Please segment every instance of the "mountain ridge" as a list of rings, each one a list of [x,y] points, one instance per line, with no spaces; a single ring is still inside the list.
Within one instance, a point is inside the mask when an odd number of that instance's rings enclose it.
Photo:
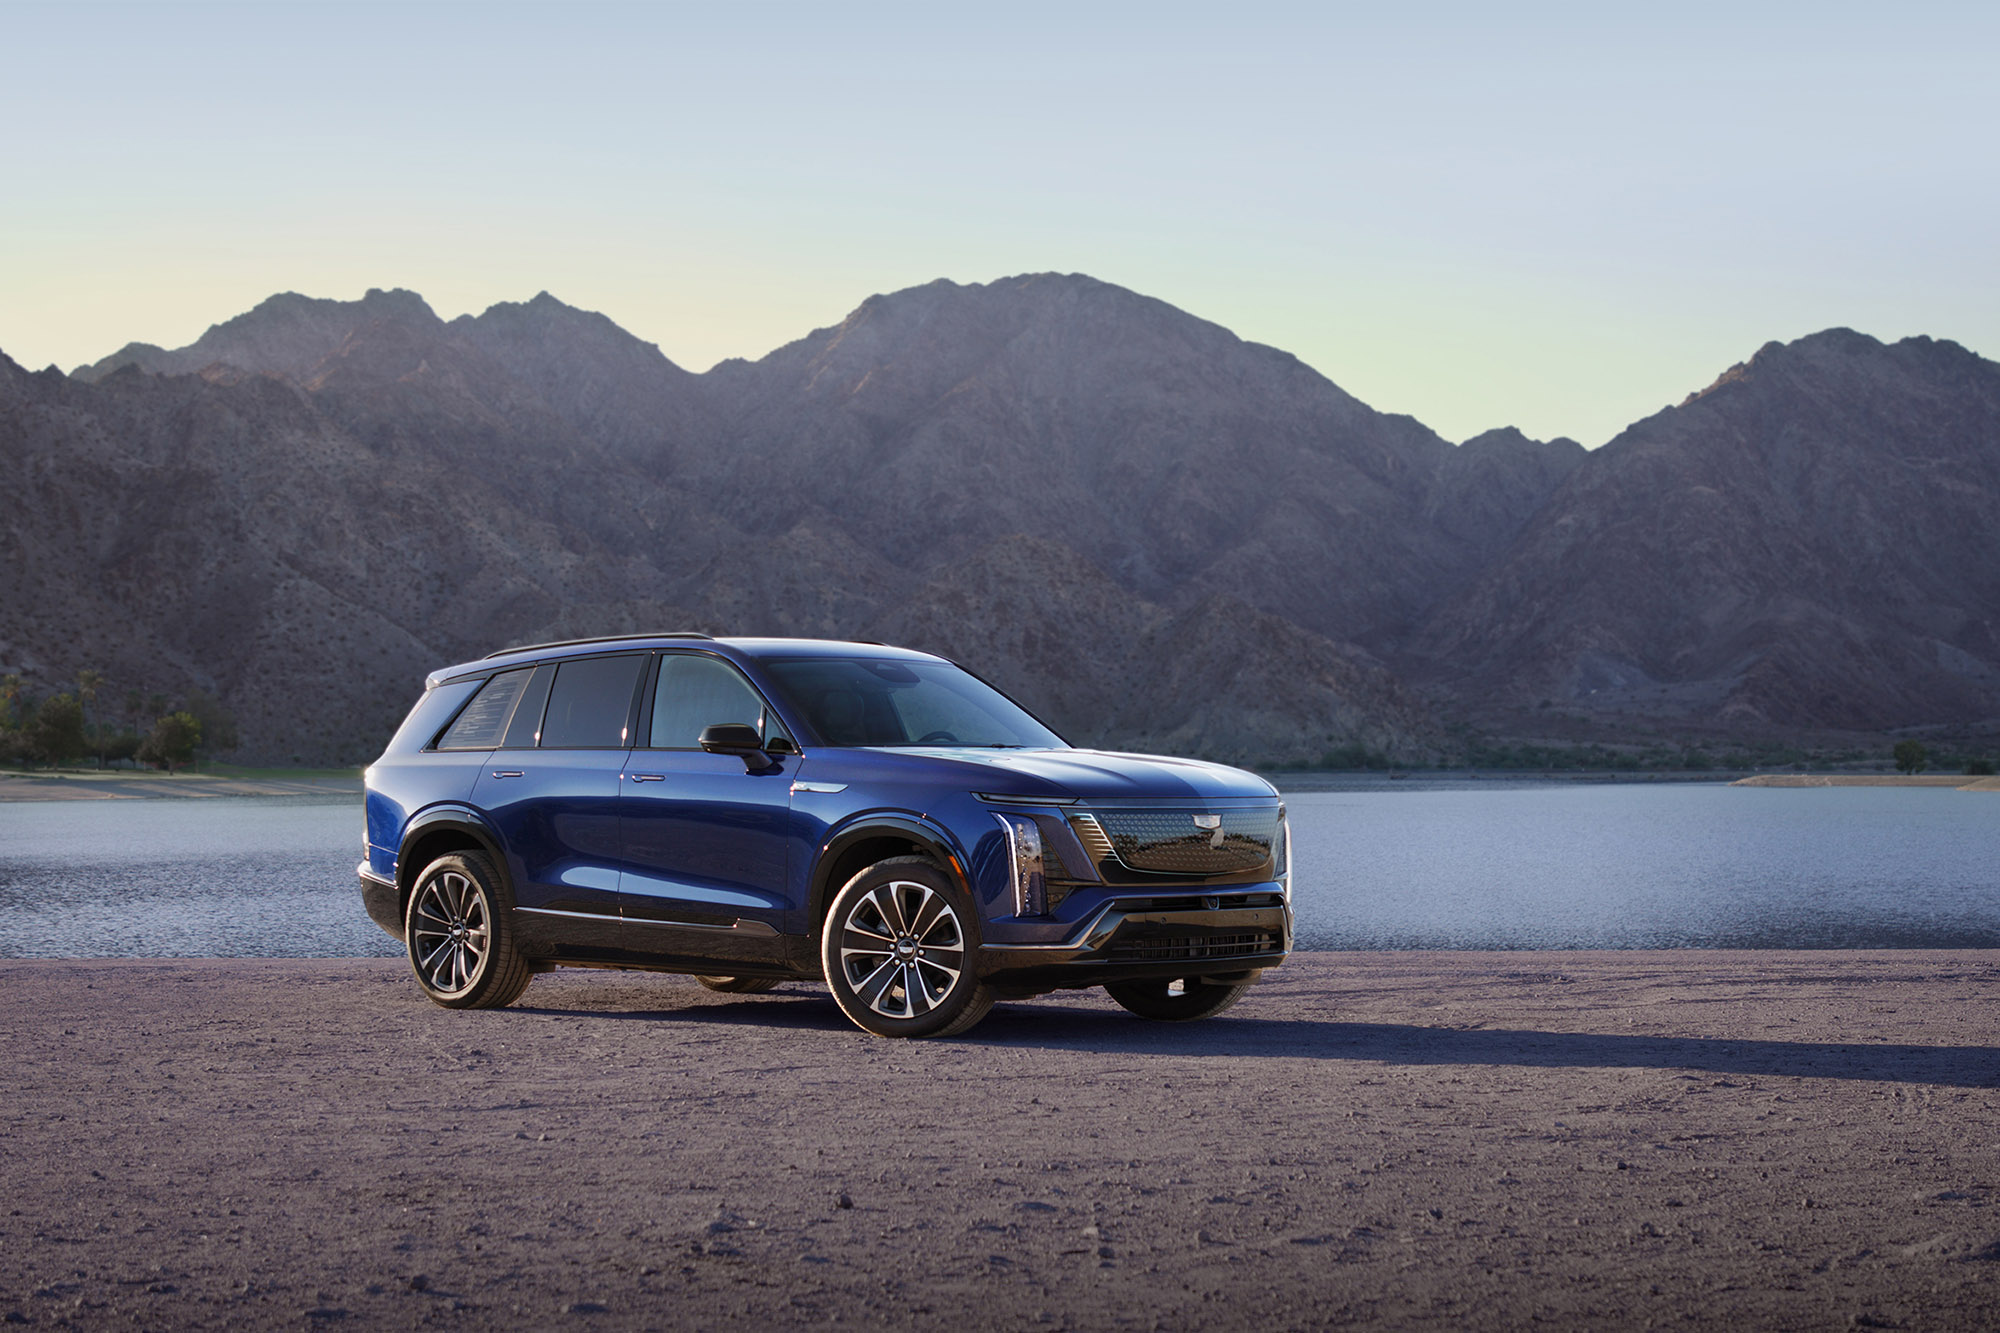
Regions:
[[[133,344],[66,377],[0,362],[0,463],[27,480],[0,542],[36,596],[0,608],[0,662],[50,690],[83,665],[150,687],[218,692],[243,717],[244,756],[286,762],[366,759],[427,669],[521,640],[658,627],[894,639],[963,656],[1075,737],[1261,762],[1305,762],[1355,747],[1420,763],[1451,756],[1453,722],[1530,729],[1553,707],[1603,734],[1731,728],[1763,734],[1977,723],[2000,715],[2000,584],[1969,556],[2000,510],[2000,368],[1951,343],[1830,331],[1772,345],[1595,451],[1501,427],[1453,445],[1411,417],[1377,412],[1298,359],[1146,296],[1080,275],[1034,274],[889,292],[761,357],[689,372],[607,318],[543,294],[444,321],[413,291],[373,289],[356,302],[278,294],[174,351]]]

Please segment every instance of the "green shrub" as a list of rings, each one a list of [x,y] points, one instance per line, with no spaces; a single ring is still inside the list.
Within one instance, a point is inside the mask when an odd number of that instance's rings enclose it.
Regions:
[[[47,764],[58,764],[80,758],[88,752],[82,705],[74,695],[60,694],[42,702],[22,730],[28,758]]]
[[[201,742],[201,727],[199,721],[188,712],[180,711],[159,718],[149,734],[137,747],[136,756],[141,762],[163,766],[171,772],[176,765],[188,763],[192,760],[195,749]]]

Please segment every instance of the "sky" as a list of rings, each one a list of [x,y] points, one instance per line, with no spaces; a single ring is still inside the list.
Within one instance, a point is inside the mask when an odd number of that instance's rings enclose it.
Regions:
[[[2000,357],[2000,6],[1807,4],[1088,4],[320,5],[0,3],[0,349],[29,367],[88,363],[133,340],[178,347],[278,290],[349,299],[374,286],[416,289],[446,318],[543,291],[609,316],[691,370],[769,350],[839,319],[868,296],[939,278],[973,283],[1030,271],[1081,272],[1134,289],[1293,353],[1375,408],[1411,414],[1453,440],[1504,424],[1596,445],[1776,341],[1843,324],[1885,339],[1928,333]]]

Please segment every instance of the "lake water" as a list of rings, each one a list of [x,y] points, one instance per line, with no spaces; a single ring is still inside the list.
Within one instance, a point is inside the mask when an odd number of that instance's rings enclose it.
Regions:
[[[2000,795],[1899,788],[1771,789],[1669,784],[1531,786],[1490,782],[1465,789],[1412,782],[1390,790],[1290,791],[1299,945],[1302,949],[2000,947]],[[362,851],[359,799],[349,797],[0,803],[0,957],[396,955],[400,948],[363,916],[352,871]]]
[[[1300,947],[1332,949],[1514,949],[2000,947],[2000,794],[1876,787],[1816,789],[1742,788],[1718,784],[1586,784],[1523,788],[1487,782],[1482,789],[1287,793],[1297,849],[1294,883]]]

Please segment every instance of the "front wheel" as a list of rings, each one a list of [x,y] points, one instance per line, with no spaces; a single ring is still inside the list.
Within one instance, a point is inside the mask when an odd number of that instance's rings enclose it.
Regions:
[[[935,864],[921,857],[899,857],[880,862],[851,879],[834,898],[822,930],[821,959],[829,988],[843,1012],[865,1031],[888,1037],[953,1036],[968,1030],[988,1012],[996,997],[977,977],[974,964],[978,942],[972,905]]]
[[[1139,1017],[1160,1021],[1191,1021],[1211,1017],[1229,1008],[1251,988],[1252,982],[1218,983],[1191,977],[1183,979],[1142,980],[1106,984],[1105,991],[1121,1006]]]
[[[484,854],[461,851],[439,858],[422,871],[405,913],[406,952],[420,989],[433,1001],[449,1008],[497,1008],[511,1004],[526,989],[532,975],[514,940],[511,896],[499,872]]]

